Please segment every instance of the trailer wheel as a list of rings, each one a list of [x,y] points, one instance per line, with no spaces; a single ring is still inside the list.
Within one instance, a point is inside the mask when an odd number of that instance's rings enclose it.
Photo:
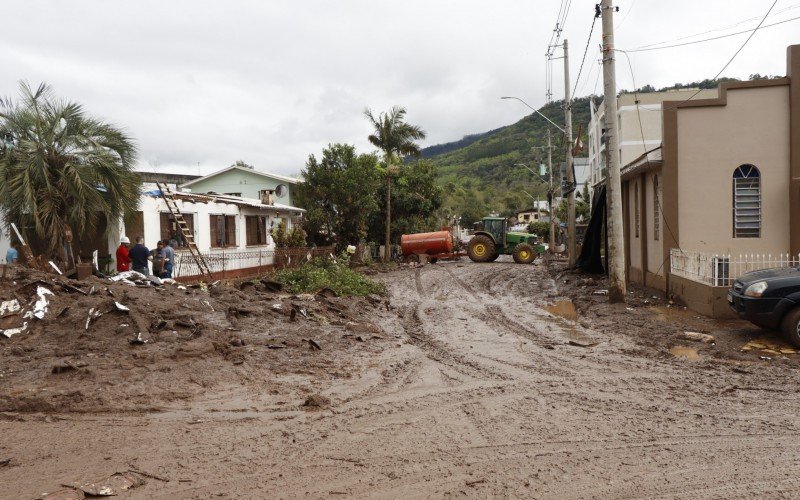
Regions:
[[[470,259],[475,262],[487,262],[493,260],[492,258],[495,254],[495,245],[493,240],[487,236],[482,234],[473,237],[470,241],[467,252]]]
[[[535,259],[536,255],[532,246],[526,243],[520,243],[514,248],[513,255],[514,261],[519,264],[530,264]]]
[[[429,261],[431,264],[435,264],[438,260],[439,259],[435,257],[431,257]]]

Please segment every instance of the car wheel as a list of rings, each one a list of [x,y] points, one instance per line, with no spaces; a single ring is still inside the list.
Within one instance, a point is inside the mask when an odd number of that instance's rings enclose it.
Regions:
[[[784,337],[796,347],[800,347],[800,307],[796,307],[796,308],[788,312],[784,317],[782,321],[781,327]]]

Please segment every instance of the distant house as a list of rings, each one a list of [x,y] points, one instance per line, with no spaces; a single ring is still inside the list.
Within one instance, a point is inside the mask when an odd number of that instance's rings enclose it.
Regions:
[[[518,223],[528,223],[542,221],[546,216],[548,221],[549,218],[548,204],[546,200],[537,200],[532,207],[520,211],[516,213]]]
[[[717,317],[731,315],[726,299],[727,288],[744,272],[761,268],[797,265],[800,253],[800,44],[788,47],[787,77],[776,79],[722,83],[716,96],[687,100],[691,94],[681,93],[661,103],[663,136],[659,145],[645,141],[639,147],[640,154],[623,165],[621,172],[627,271],[630,281],[670,292],[699,312]],[[628,120],[619,132],[624,143],[637,135],[642,143],[639,124]]]
[[[94,233],[76,242],[76,255],[88,262],[96,250],[101,260],[113,257],[122,235],[132,240],[141,235],[149,248],[155,248],[157,240],[170,239],[174,241],[176,252],[175,277],[184,278],[200,275],[199,270],[188,252],[183,236],[154,183],[160,182],[171,190],[199,249],[205,257],[213,272],[227,278],[252,274],[273,265],[275,247],[270,231],[282,221],[290,228],[293,220],[301,218],[305,210],[289,204],[295,180],[287,177],[249,171],[242,174],[227,170],[201,178],[159,173],[142,173],[143,181],[139,210],[127,220],[109,221],[102,218]],[[242,180],[240,189],[246,194],[256,194],[253,198],[228,194],[206,194],[178,191],[176,181],[192,184],[202,180],[206,180],[205,188],[213,192],[232,180]],[[5,232],[0,232],[0,252],[4,255],[11,242]]]
[[[234,165],[216,172],[183,183],[179,186],[182,191],[203,194],[216,194],[234,196],[251,199],[269,201],[291,206],[296,186],[301,180],[295,178],[264,172],[241,166]]]

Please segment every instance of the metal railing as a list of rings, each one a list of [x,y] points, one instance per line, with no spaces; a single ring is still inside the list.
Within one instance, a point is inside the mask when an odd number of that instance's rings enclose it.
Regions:
[[[212,273],[223,273],[234,270],[263,267],[265,270],[274,264],[275,251],[271,249],[249,249],[221,248],[203,251],[202,254]],[[175,262],[173,273],[174,278],[183,277],[198,276],[202,274],[188,250],[175,250]]]
[[[730,287],[737,278],[748,272],[772,268],[783,268],[800,266],[800,255],[782,254],[742,254],[738,255],[726,254],[714,254],[676,249],[671,249],[670,256],[671,274],[714,286]]]

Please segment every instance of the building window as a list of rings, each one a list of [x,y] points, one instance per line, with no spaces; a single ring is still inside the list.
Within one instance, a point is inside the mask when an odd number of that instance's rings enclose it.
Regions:
[[[640,211],[639,196],[639,192],[638,181],[634,185],[634,217],[635,237],[639,239],[640,229],[639,227],[640,223]]]
[[[229,247],[236,246],[236,217],[231,215],[210,215],[210,225],[211,247]]]
[[[245,220],[246,224],[246,245],[250,246],[261,245],[267,245],[266,221],[266,217],[262,216],[246,216]]]
[[[185,238],[182,231],[177,222],[169,212],[160,212],[160,240],[168,240],[174,241],[174,248],[185,248],[188,244]],[[193,214],[186,214],[182,214],[183,219],[186,223],[189,232],[194,238],[194,219]]]
[[[654,230],[653,232],[654,236],[654,240],[657,241],[660,239],[660,219],[661,213],[660,200],[659,183],[659,179],[658,175],[653,175],[653,201],[654,199],[653,210],[654,217],[653,224]]]
[[[759,238],[761,225],[761,203],[760,174],[758,169],[752,165],[742,165],[735,170],[733,176],[733,238]]]

